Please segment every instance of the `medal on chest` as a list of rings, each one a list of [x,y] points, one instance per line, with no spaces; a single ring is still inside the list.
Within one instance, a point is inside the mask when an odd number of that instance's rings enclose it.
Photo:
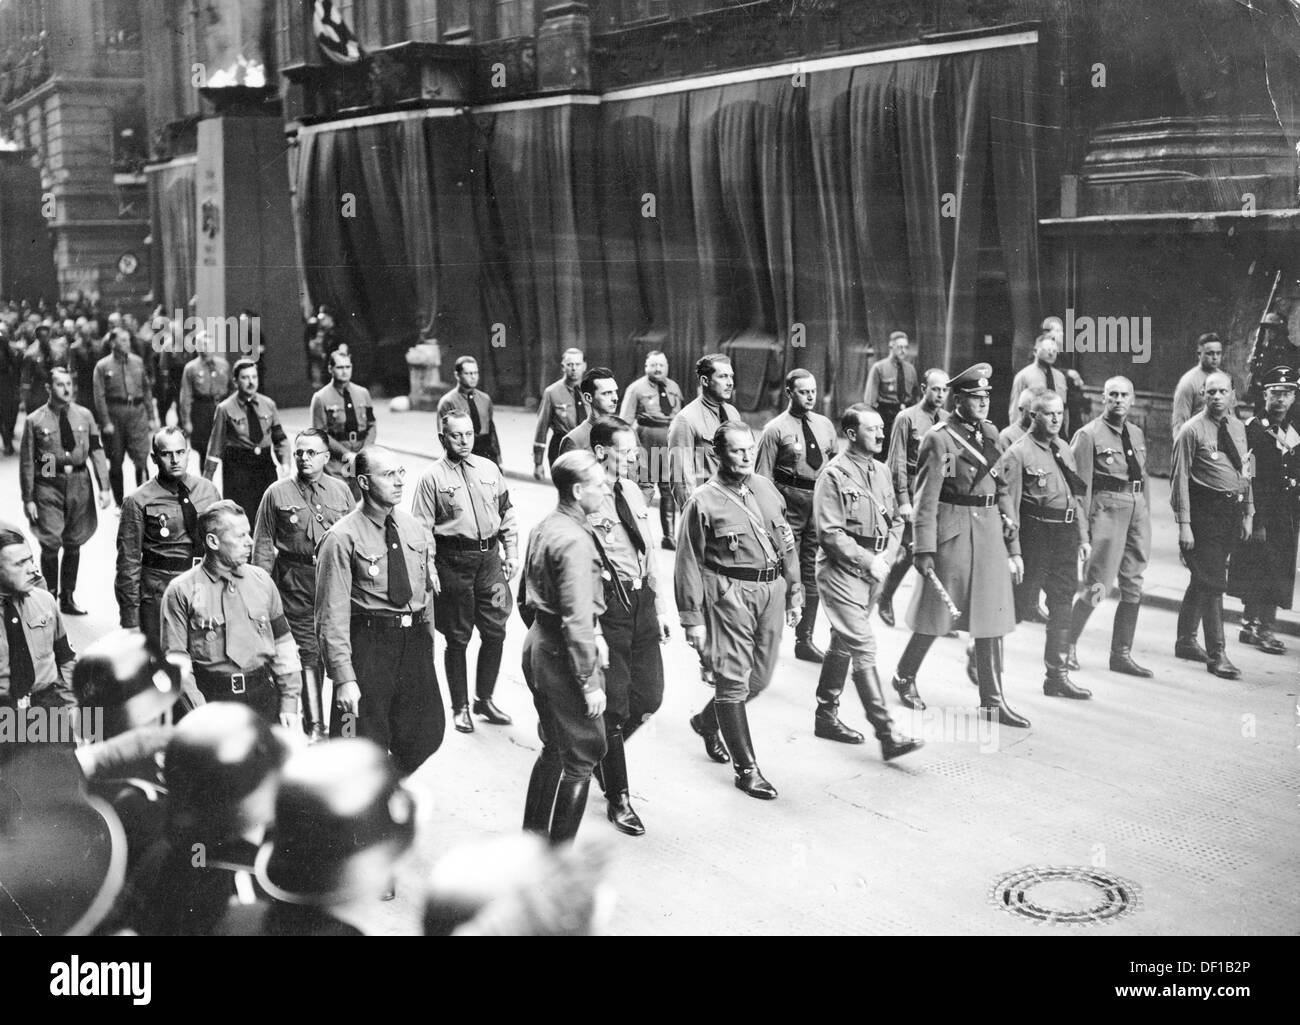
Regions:
[[[166,514],[159,514],[157,518],[159,527],[159,534],[162,538],[166,538],[170,536],[170,530],[168,526],[168,519]]]

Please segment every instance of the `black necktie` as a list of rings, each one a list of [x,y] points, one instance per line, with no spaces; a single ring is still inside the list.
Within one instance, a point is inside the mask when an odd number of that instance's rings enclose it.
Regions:
[[[262,427],[254,400],[245,401],[245,407],[248,424],[249,441],[255,447],[260,447],[264,436]]]
[[[1082,479],[1065,463],[1059,446],[1059,442],[1054,440],[1050,444],[1050,449],[1057,466],[1073,496],[1079,496],[1086,493],[1086,486]]]
[[[1126,423],[1121,426],[1121,443],[1126,457],[1129,481],[1141,481],[1143,477],[1142,471],[1134,450],[1127,427]]]
[[[634,546],[640,554],[644,555],[646,551],[645,542],[633,516],[623,491],[623,482],[620,478],[614,485],[615,507],[619,520]]]
[[[10,699],[15,701],[27,695],[35,684],[35,672],[30,649],[16,605],[12,598],[6,598],[3,603],[3,611],[9,651],[10,686]]]
[[[75,435],[68,414],[66,406],[59,414],[59,423],[61,446],[70,455],[75,452],[76,444]]]
[[[593,530],[590,534],[594,543],[608,582],[622,608],[626,610],[630,609],[631,603],[630,596],[624,586],[598,537],[597,532]]]
[[[469,395],[465,396],[468,409],[468,414],[471,420],[474,433],[476,437],[482,433],[482,427],[479,413],[475,399],[475,395],[472,391]]]
[[[587,417],[585,403],[581,392],[576,388],[570,390],[574,401],[574,409],[575,413],[574,420],[575,426],[583,422]]]
[[[672,406],[665,384],[661,382],[656,385],[658,393],[661,412],[666,417],[672,415]]]
[[[400,608],[405,608],[413,596],[406,562],[400,539],[394,519],[390,513],[385,522],[385,543],[388,555],[388,599],[394,605]]]
[[[184,482],[178,482],[177,493],[182,518],[187,535],[190,541],[193,556],[201,556],[203,552],[202,540],[198,536],[198,515],[190,497],[190,490]]]
[[[1049,365],[1044,366],[1040,364],[1040,370],[1043,374],[1045,379],[1045,390],[1049,392],[1056,392],[1053,368]]]
[[[345,431],[350,434],[354,434],[359,430],[356,409],[350,394],[350,388],[345,384],[341,392],[344,404],[345,420]]]
[[[1224,452],[1236,471],[1240,472],[1242,468],[1242,460],[1235,443],[1232,439],[1228,427],[1227,417],[1218,424],[1217,442],[1219,450]]]
[[[805,461],[813,470],[817,470],[822,466],[823,456],[811,427],[808,417],[804,416],[801,420],[805,449]]]

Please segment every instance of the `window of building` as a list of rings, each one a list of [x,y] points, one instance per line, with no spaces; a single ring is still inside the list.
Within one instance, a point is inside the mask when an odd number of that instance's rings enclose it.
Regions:
[[[495,15],[494,34],[495,38],[509,38],[531,33],[533,26],[524,26],[525,6],[524,0],[494,0],[495,8]]]
[[[438,14],[439,0],[407,0],[405,38],[411,40],[427,42],[440,42],[439,19]]]
[[[141,42],[141,23],[139,0],[100,0],[100,14],[101,40],[106,49],[139,49]]]

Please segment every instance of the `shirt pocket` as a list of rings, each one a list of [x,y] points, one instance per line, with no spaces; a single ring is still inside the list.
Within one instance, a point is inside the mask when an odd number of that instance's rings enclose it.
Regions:
[[[217,660],[224,652],[225,621],[212,615],[204,608],[191,608],[188,619],[188,647],[191,658],[196,661],[209,663]]]
[[[315,515],[300,504],[275,508],[275,516],[276,534],[280,537],[295,539],[299,538],[305,533],[306,517]]]
[[[326,407],[327,418],[336,426],[340,426],[344,423],[346,418],[343,406],[339,405],[330,405]]]
[[[387,591],[386,552],[382,548],[375,552],[366,551],[360,548],[354,548],[352,556],[353,577],[355,582],[367,582],[369,588],[378,591]]]
[[[1044,471],[1038,471],[1028,465],[1024,467],[1023,490],[1026,496],[1038,499],[1046,497],[1049,491],[1049,483],[1050,475]]]
[[[157,542],[166,542],[178,538],[180,525],[175,511],[170,506],[161,504],[146,505],[144,512],[144,531],[146,540]]]
[[[746,548],[746,538],[749,533],[748,525],[741,520],[724,517],[717,517],[712,521],[713,546],[714,555],[724,563],[735,563],[740,555]]]
[[[51,611],[44,611],[38,608],[30,607],[24,610],[23,620],[34,665],[39,669],[41,661],[53,652],[55,632],[55,613]]]

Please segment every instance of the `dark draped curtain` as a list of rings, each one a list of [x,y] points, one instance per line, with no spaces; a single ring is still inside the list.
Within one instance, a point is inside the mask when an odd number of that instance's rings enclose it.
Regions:
[[[160,231],[162,242],[163,266],[162,271],[163,295],[159,298],[165,302],[169,317],[177,309],[188,311],[190,299],[196,294],[195,265],[197,240],[196,236],[195,163],[189,163],[165,168],[156,172],[156,186],[159,199]]]

